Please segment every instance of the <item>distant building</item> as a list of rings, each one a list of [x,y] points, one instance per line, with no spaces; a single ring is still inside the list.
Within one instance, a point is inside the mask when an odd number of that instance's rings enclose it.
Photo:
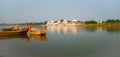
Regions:
[[[103,21],[99,21],[96,23],[103,23]]]
[[[59,20],[57,21],[53,21],[47,22],[47,25],[77,25],[81,23],[80,21],[76,20],[66,21],[68,20]]]
[[[47,25],[54,25],[54,21],[49,21],[51,22],[47,22]]]
[[[73,19],[75,20],[70,20],[73,22],[77,22],[77,20]]]

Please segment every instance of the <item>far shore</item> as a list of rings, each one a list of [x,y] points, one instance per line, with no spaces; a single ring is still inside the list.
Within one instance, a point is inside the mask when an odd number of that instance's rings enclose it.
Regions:
[[[83,23],[83,24],[70,25],[62,25],[65,26],[77,26],[90,27],[102,26],[103,27],[120,27],[120,23],[101,23],[91,24],[87,24]],[[31,25],[34,26],[60,26],[58,25],[53,25],[41,24],[16,24],[14,25],[18,25],[22,26],[20,25],[27,26]],[[13,24],[0,24],[2,26],[11,26]]]

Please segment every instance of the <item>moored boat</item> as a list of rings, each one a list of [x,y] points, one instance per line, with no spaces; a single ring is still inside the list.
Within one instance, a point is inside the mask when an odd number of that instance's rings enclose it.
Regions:
[[[28,26],[29,30],[31,35],[46,35],[47,31],[46,29],[42,29],[40,30],[33,28],[31,27],[33,26]]]
[[[0,31],[0,35],[22,35],[27,34],[28,30],[28,28],[21,28],[21,30],[14,29],[9,31],[0,30],[2,31]]]
[[[48,30],[43,29],[41,30],[30,30],[30,34],[35,35],[46,35],[47,31]]]
[[[12,28],[0,28],[0,31],[8,31],[12,30]]]
[[[19,38],[23,39],[27,39],[28,38],[27,34],[23,35],[6,35],[8,36],[4,35],[0,35],[0,40],[13,39]]]

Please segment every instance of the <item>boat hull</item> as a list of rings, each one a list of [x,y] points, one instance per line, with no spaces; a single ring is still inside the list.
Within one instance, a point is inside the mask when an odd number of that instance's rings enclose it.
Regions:
[[[27,28],[25,29],[24,29],[21,31],[0,31],[0,35],[22,35],[27,34],[28,30]]]
[[[31,30],[30,33],[32,35],[46,35],[47,31],[48,30]]]
[[[12,31],[12,28],[0,28],[0,31]]]
[[[0,40],[13,39],[17,38],[26,39],[28,38],[27,34],[23,35],[6,35],[8,36],[4,35],[0,35]]]

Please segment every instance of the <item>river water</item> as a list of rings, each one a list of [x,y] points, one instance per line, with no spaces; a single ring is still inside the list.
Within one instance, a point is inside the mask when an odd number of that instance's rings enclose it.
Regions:
[[[57,26],[47,26],[49,27],[33,26],[36,28],[40,29],[44,28],[48,30],[46,36],[29,36],[29,31],[27,35],[23,36],[17,35],[19,36],[11,36],[0,38],[0,57],[120,57],[120,28],[113,28],[95,27],[87,27],[71,26],[63,26],[65,27]]]

